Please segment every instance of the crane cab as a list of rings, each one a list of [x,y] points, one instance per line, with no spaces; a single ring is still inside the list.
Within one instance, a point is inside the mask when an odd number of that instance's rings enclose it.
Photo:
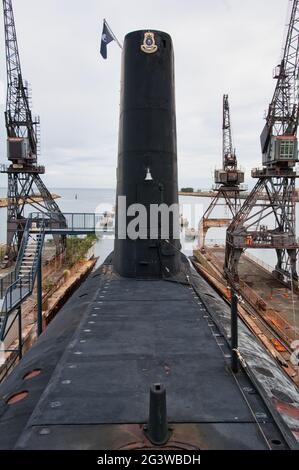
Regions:
[[[241,171],[236,169],[230,170],[217,169],[215,172],[214,176],[214,180],[216,184],[232,185],[239,185],[243,183],[244,183],[244,172]]]
[[[299,161],[298,156],[298,144],[297,137],[293,135],[285,135],[281,136],[271,136],[270,143],[267,150],[263,155],[263,165],[268,166],[272,166],[278,163],[284,166],[293,167]]]
[[[28,138],[20,137],[12,137],[14,138],[9,137],[7,140],[7,158],[14,164],[25,164],[32,163],[36,162],[36,157],[30,153],[30,147]]]

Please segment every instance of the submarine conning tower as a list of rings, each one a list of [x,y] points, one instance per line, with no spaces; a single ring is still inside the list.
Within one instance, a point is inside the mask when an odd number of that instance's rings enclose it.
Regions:
[[[124,41],[122,65],[118,163],[117,174],[116,227],[113,267],[121,276],[150,279],[172,276],[178,273],[180,267],[179,216],[178,199],[176,122],[175,99],[174,64],[173,47],[171,37],[164,32],[152,30],[141,30],[127,34]]]

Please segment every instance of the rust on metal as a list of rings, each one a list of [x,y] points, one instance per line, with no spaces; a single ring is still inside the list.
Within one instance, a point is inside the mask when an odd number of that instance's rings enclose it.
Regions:
[[[241,296],[243,301],[238,310],[239,315],[248,327],[260,340],[277,362],[295,383],[299,385],[298,367],[292,363],[291,358],[293,351],[291,347],[293,341],[299,334],[299,317],[298,313],[299,295],[294,293],[294,304],[291,296],[286,296],[287,288],[272,276],[270,272],[247,257],[243,256],[240,264],[241,278],[239,284],[238,292]],[[223,298],[230,302],[229,290],[223,275],[224,247],[216,246],[212,249],[205,246],[205,250],[194,250],[194,264],[196,268],[213,287],[221,294]],[[297,312],[296,319],[298,323],[294,325],[294,307]]]
[[[40,375],[41,371],[41,369],[35,369],[27,373],[23,376],[23,380],[29,380]]]
[[[158,448],[162,450],[198,450],[205,447],[204,438],[201,434],[197,425],[186,423],[188,424],[172,424],[171,426],[172,434],[169,440],[165,445],[159,446],[154,446],[147,438],[143,431],[142,425],[135,424],[125,425],[118,425],[118,432],[124,433],[128,438],[128,442],[120,447],[117,447],[117,450],[152,450]]]
[[[282,352],[286,352],[287,350],[285,346],[278,340],[275,338],[271,338],[271,342],[274,346],[277,351]]]
[[[10,397],[6,402],[9,405],[13,405],[21,401],[27,397],[29,393],[28,391],[21,391],[16,393],[11,396]]]

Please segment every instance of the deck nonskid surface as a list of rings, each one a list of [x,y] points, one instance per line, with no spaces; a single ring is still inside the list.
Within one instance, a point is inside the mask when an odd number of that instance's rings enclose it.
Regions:
[[[169,420],[173,422],[193,422],[228,423],[253,422],[254,418],[237,386],[209,324],[210,320],[204,307],[189,287],[167,281],[152,281],[112,280],[106,282],[96,294],[92,303],[85,315],[75,336],[57,367],[50,386],[45,391],[33,415],[32,425],[44,424],[127,423],[147,422],[149,389],[152,383],[162,383],[166,386]]]

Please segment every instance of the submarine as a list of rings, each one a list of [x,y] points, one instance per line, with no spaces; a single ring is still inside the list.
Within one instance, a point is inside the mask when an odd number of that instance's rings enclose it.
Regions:
[[[190,259],[181,252],[178,229],[179,224],[174,56],[172,39],[167,33],[154,30],[141,30],[126,34],[122,55],[121,97],[117,177],[116,230],[114,249],[101,266],[91,274],[73,295],[0,387],[0,450],[130,450],[153,449],[202,450],[208,449],[253,450],[298,449],[298,391],[254,336],[239,319],[238,368],[232,368],[231,325],[230,308],[195,270]]]

